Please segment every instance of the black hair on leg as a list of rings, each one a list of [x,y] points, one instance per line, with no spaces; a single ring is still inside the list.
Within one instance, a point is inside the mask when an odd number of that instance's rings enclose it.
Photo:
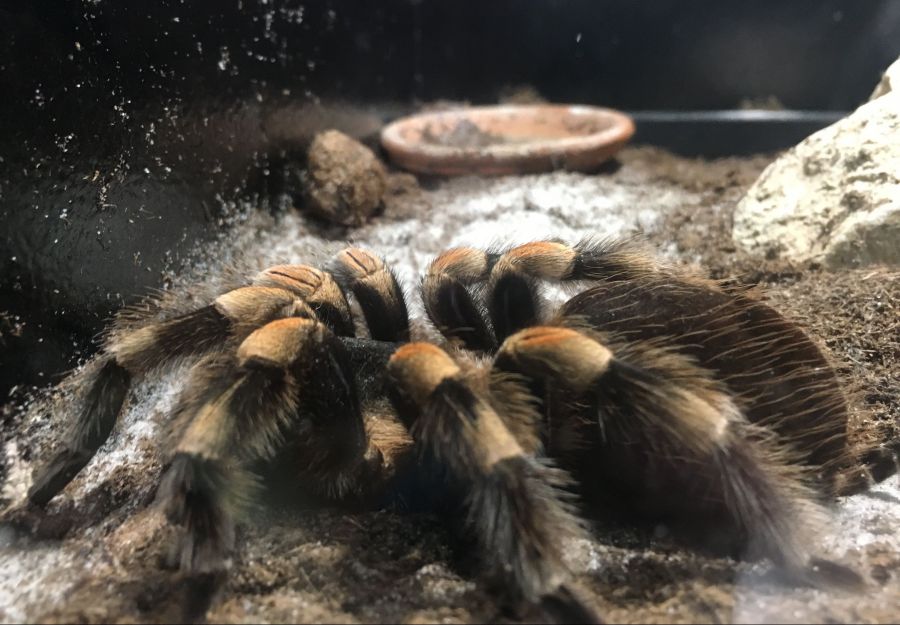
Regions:
[[[338,281],[353,293],[361,307],[372,338],[376,340],[400,342],[408,341],[410,336],[408,312],[403,294],[394,274],[378,256],[357,248],[348,248],[337,255],[334,262],[334,272]]]
[[[489,289],[489,308],[492,321],[498,341],[502,341],[519,330],[535,325],[540,322],[541,299],[538,293],[538,286],[534,279],[517,271],[510,271],[492,279]]]
[[[445,337],[469,350],[491,353],[496,349],[497,342],[486,318],[486,312],[468,289],[468,285],[482,280],[488,267],[488,260],[485,252],[472,248],[454,248],[443,253],[433,260],[420,286],[426,313],[434,325]]]
[[[82,401],[81,410],[63,448],[50,463],[42,467],[28,493],[30,503],[43,506],[67,485],[90,460],[106,440],[114,427],[128,391],[132,375],[111,357],[105,356],[98,362],[89,365],[90,370],[85,380],[88,389]]]
[[[560,327],[533,327],[510,337],[502,346],[495,363],[498,368],[560,384],[566,405],[572,406],[569,420],[593,415],[593,422],[584,433],[593,445],[585,456],[595,480],[621,481],[629,492],[639,493],[642,509],[689,516],[698,523],[726,515],[746,542],[747,549],[770,558],[783,569],[792,573],[810,571],[811,556],[808,538],[800,530],[819,527],[825,517],[814,492],[787,450],[778,446],[769,431],[749,423],[725,387],[688,358],[658,343],[620,343],[589,331]]]
[[[412,416],[411,431],[421,460],[447,475],[447,497],[458,497],[465,514],[465,526],[477,540],[489,578],[503,584],[513,601],[559,609],[570,616],[592,614],[566,587],[570,574],[562,556],[566,539],[583,536],[583,525],[575,513],[566,473],[525,453],[490,403],[476,395],[466,381],[459,368],[447,354],[431,344],[414,343],[399,348],[389,363],[389,370],[406,399],[403,408],[407,415],[412,406],[418,413]]]

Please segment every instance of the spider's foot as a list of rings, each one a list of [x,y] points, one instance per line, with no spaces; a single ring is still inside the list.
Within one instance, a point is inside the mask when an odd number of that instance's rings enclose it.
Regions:
[[[158,498],[170,522],[178,526],[182,533],[169,556],[169,563],[185,572],[204,574],[215,573],[226,570],[229,556],[234,544],[234,523],[227,511],[224,499],[225,478],[217,467],[196,457],[180,452],[171,463],[160,486]]]
[[[28,491],[28,501],[34,505],[43,507],[57,494],[62,491],[89,462],[94,454],[91,450],[76,450],[65,448],[50,462],[42,467],[37,477]]]
[[[540,605],[542,611],[549,622],[580,624],[599,624],[605,622],[589,607],[566,585],[562,585],[553,592],[545,595],[541,598]]]

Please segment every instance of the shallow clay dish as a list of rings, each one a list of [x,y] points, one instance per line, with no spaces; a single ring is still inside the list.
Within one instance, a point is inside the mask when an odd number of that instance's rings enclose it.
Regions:
[[[425,113],[401,119],[385,127],[381,134],[381,142],[393,162],[402,168],[419,173],[445,175],[490,175],[530,173],[560,169],[592,171],[619,150],[634,133],[634,123],[626,114],[610,109],[576,105],[505,105],[456,109]]]

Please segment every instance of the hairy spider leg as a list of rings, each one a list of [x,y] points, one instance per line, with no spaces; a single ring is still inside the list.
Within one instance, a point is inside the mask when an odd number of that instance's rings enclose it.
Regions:
[[[397,404],[399,413],[410,429],[421,466],[443,473],[442,496],[461,508],[467,530],[478,543],[484,566],[491,580],[507,590],[516,603],[522,601],[543,607],[549,616],[564,618],[563,622],[598,622],[592,611],[577,599],[568,585],[570,574],[563,557],[564,540],[582,536],[584,531],[566,488],[570,480],[566,473],[538,459],[525,451],[490,404],[475,392],[458,365],[440,348],[428,343],[411,343],[399,348],[389,361],[388,370],[398,386]]]
[[[454,248],[444,252],[432,261],[423,279],[420,287],[426,314],[438,330],[452,342],[469,350],[492,353],[496,350],[497,342],[487,317],[487,311],[466,287],[482,280],[489,270],[487,253],[471,248]]]
[[[844,480],[842,476],[858,464],[850,450],[848,431],[849,408],[840,380],[826,356],[801,328],[766,304],[741,294],[726,293],[699,282],[658,277],[649,277],[637,282],[600,282],[565,303],[558,314],[560,319],[579,319],[597,330],[613,332],[630,341],[663,339],[714,373],[736,397],[749,421],[777,432],[783,442],[800,452],[798,459],[816,473],[827,495],[848,494],[865,487],[865,480]]]
[[[394,274],[379,257],[367,251],[356,248],[349,248],[340,252],[333,261],[333,269],[335,277],[342,286],[351,291],[360,304],[372,339],[383,341],[408,342],[410,337],[410,329],[408,312],[403,293]]]
[[[856,454],[856,462],[851,468],[835,475],[835,493],[842,495],[849,495],[865,491],[877,484],[884,481],[893,476],[900,474],[900,439],[894,438],[875,444],[869,448],[862,450]]]
[[[722,514],[734,524],[751,555],[767,556],[784,571],[804,581],[822,581],[857,584],[862,580],[853,572],[813,557],[805,533],[814,532],[826,518],[802,472],[790,463],[789,453],[778,445],[769,431],[748,423],[726,388],[688,358],[657,343],[619,343],[603,335],[564,327],[538,326],[518,332],[503,342],[494,366],[548,383],[549,397],[565,426],[579,430],[558,438],[570,448],[549,449],[549,454],[563,458],[579,456],[577,472],[587,495],[594,485],[632,494],[632,503],[644,514],[681,517],[696,525],[708,520],[722,521]],[[814,571],[825,568],[819,580]],[[586,413],[590,418],[582,421],[577,417]]]
[[[235,356],[227,354],[211,356],[197,364],[176,408],[177,441],[157,495],[170,520],[183,531],[176,549],[176,559],[183,570],[206,572],[221,567],[233,543],[234,516],[253,499],[254,481],[247,468],[259,460],[269,460],[286,447],[303,452],[296,459],[297,476],[322,482],[316,486],[337,497],[351,489],[358,473],[369,472],[374,459],[367,452],[366,435],[348,367],[346,352],[338,339],[324,325],[310,318],[278,319],[253,332],[241,344]]]
[[[84,390],[81,399],[81,409],[72,425],[62,449],[48,464],[41,468],[29,492],[29,502],[43,506],[66,486],[90,460],[112,432],[133,379],[179,360],[231,348],[251,332],[274,319],[292,316],[313,316],[312,312],[298,296],[282,288],[256,287],[239,288],[219,296],[212,304],[171,319],[151,322],[137,329],[111,333],[105,344],[103,355],[84,370],[81,383]]]
[[[542,316],[542,299],[538,288],[541,280],[557,282],[604,279],[615,280],[636,280],[663,270],[633,242],[596,239],[587,239],[574,246],[556,241],[537,241],[513,247],[503,251],[460,247],[443,252],[431,264],[422,284],[422,292],[427,314],[439,331],[449,338],[461,342],[465,348],[492,353],[505,338],[519,330],[540,323]]]
[[[860,462],[849,451],[847,432],[847,402],[833,368],[818,348],[801,329],[770,307],[743,294],[724,292],[716,282],[664,268],[632,242],[589,239],[573,246],[554,241],[540,241],[517,246],[499,254],[466,247],[449,250],[434,260],[422,288],[429,316],[445,337],[461,339],[466,348],[488,351],[514,331],[540,323],[542,317],[538,281],[588,280],[601,283],[578,295],[563,307],[561,315],[586,316],[597,329],[608,329],[637,340],[666,336],[673,337],[680,348],[723,377],[740,399],[751,421],[771,427],[803,453],[806,464],[818,468],[830,494],[852,494],[893,473],[898,461],[888,445],[864,452],[863,470],[854,469]],[[487,307],[480,305],[472,286],[481,284]]]

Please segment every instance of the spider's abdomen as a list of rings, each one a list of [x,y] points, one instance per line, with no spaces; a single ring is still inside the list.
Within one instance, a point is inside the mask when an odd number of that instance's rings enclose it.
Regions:
[[[603,282],[573,297],[561,309],[562,317],[578,317],[599,331],[614,333],[626,340],[658,340],[693,358],[698,365],[711,371],[728,386],[751,422],[769,427],[794,446],[806,464],[822,471],[828,481],[847,463],[847,402],[836,374],[824,354],[800,328],[767,305],[744,296],[727,293],[709,285],[660,277],[643,280],[639,283],[620,281]]]

